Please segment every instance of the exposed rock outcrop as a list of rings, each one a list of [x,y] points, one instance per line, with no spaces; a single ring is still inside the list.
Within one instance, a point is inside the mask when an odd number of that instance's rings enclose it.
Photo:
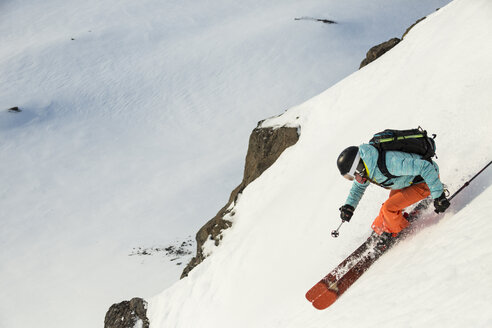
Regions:
[[[367,52],[366,57],[361,63],[359,69],[360,69],[379,58],[405,38],[405,37],[413,27],[426,18],[427,17],[422,17],[409,27],[406,30],[401,38],[402,39],[396,38],[396,37],[377,45],[373,47]]]
[[[147,311],[147,302],[140,298],[134,298],[129,301],[124,301],[120,303],[114,304],[111,306],[106,314],[104,324],[104,328],[149,328],[149,320],[146,315]]]
[[[204,254],[202,247],[207,240],[211,240],[217,246],[222,238],[222,232],[232,226],[232,222],[227,219],[234,216],[234,205],[240,193],[253,181],[257,178],[274,163],[285,149],[295,144],[299,138],[298,129],[290,127],[270,128],[263,128],[259,126],[253,130],[250,136],[245,166],[243,179],[239,186],[233,190],[226,205],[218,212],[216,216],[206,223],[198,232],[196,236],[197,248],[196,256],[188,263],[183,272],[181,278],[186,277],[191,270],[204,260],[207,254]]]
[[[389,40],[373,47],[367,52],[366,57],[361,63],[359,69],[367,65],[383,55],[388,51],[398,44],[401,40],[398,38],[393,38]]]

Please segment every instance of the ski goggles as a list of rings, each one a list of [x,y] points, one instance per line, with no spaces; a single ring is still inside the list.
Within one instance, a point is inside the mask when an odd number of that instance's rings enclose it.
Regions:
[[[355,179],[358,183],[362,184],[366,183],[368,179],[365,175],[364,173],[356,172],[355,172],[353,176],[349,175],[350,174],[345,174],[344,177],[345,178],[351,181],[352,181]]]
[[[359,154],[358,153],[349,172],[342,176],[345,178],[351,181],[355,180],[359,183],[363,184],[367,182],[367,179],[365,167],[363,162],[360,158]]]

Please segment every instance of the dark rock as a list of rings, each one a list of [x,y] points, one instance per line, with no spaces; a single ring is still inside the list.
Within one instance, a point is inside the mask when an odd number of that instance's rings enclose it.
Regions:
[[[322,19],[310,17],[300,17],[298,18],[294,18],[294,20],[309,20],[313,21],[320,22],[327,24],[337,24],[337,22],[332,20],[326,19]]]
[[[147,309],[147,302],[140,298],[134,298],[129,301],[124,301],[120,303],[114,304],[111,306],[106,314],[104,322],[104,328],[149,328],[149,321],[146,315]]]
[[[23,111],[18,108],[20,107],[11,107],[13,108],[9,108],[8,111],[11,112],[19,112]]]
[[[318,22],[321,22],[327,24],[337,24],[337,22],[332,20],[326,19],[317,19]]]
[[[257,178],[274,163],[285,149],[295,144],[299,138],[297,128],[288,127],[272,128],[265,128],[257,127],[252,132],[250,136],[243,178],[241,184],[233,190],[227,203],[218,213],[199,230],[196,236],[197,248],[196,256],[192,258],[182,273],[181,278],[186,277],[191,270],[204,260],[206,256],[203,252],[202,247],[207,240],[213,240],[216,246],[219,245],[222,236],[222,232],[232,226],[232,222],[226,219],[227,215],[234,215],[233,207],[240,193],[253,181]]]
[[[401,39],[403,40],[405,37],[413,27],[426,18],[427,17],[422,17],[413,24],[408,28],[407,29],[404,33]]]
[[[387,41],[373,47],[368,51],[365,59],[361,63],[359,69],[367,65],[375,60],[391,49],[404,39],[405,37],[413,27],[422,21],[427,17],[425,16],[416,21],[416,22],[406,29],[401,39],[393,38]]]
[[[359,69],[367,65],[383,55],[388,51],[398,44],[401,40],[397,38],[393,38],[389,40],[373,47],[368,51],[366,57],[361,63]]]

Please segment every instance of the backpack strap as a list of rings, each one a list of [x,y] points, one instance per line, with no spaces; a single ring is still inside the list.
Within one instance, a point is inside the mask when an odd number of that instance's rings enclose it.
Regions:
[[[378,156],[377,165],[382,174],[387,178],[385,181],[380,183],[381,186],[386,187],[393,185],[393,183],[388,183],[389,180],[398,177],[391,174],[388,169],[386,163],[386,151],[385,151],[379,148],[381,147],[376,147],[378,151]]]
[[[379,147],[376,147],[378,151],[378,156],[377,165],[382,174],[387,178],[384,182],[378,184],[383,187],[388,187],[392,185],[393,185],[393,183],[389,183],[387,182],[391,179],[396,178],[399,176],[392,175],[387,168],[386,161],[386,151],[384,150],[379,149]],[[415,177],[411,184],[414,184],[419,183],[424,181],[424,180],[420,175]],[[432,160],[430,159],[425,159],[428,161],[432,164]]]

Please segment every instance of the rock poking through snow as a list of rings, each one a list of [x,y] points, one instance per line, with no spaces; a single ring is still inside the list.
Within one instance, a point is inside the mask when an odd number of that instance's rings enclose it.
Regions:
[[[104,322],[104,328],[149,328],[149,321],[147,317],[147,302],[141,298],[134,298],[129,301],[124,301],[120,303],[114,304],[111,306],[106,314]]]
[[[207,240],[213,240],[217,247],[221,239],[223,230],[227,229],[232,226],[232,222],[226,219],[227,215],[234,216],[233,208],[239,194],[253,181],[257,178],[275,162],[285,149],[295,144],[299,138],[297,127],[263,128],[259,126],[253,130],[250,136],[243,178],[241,184],[232,191],[228,203],[218,212],[216,216],[206,223],[198,232],[196,236],[197,248],[197,252],[185,268],[182,274],[181,278],[186,277],[190,271],[204,260],[206,256],[203,251],[202,247]]]

